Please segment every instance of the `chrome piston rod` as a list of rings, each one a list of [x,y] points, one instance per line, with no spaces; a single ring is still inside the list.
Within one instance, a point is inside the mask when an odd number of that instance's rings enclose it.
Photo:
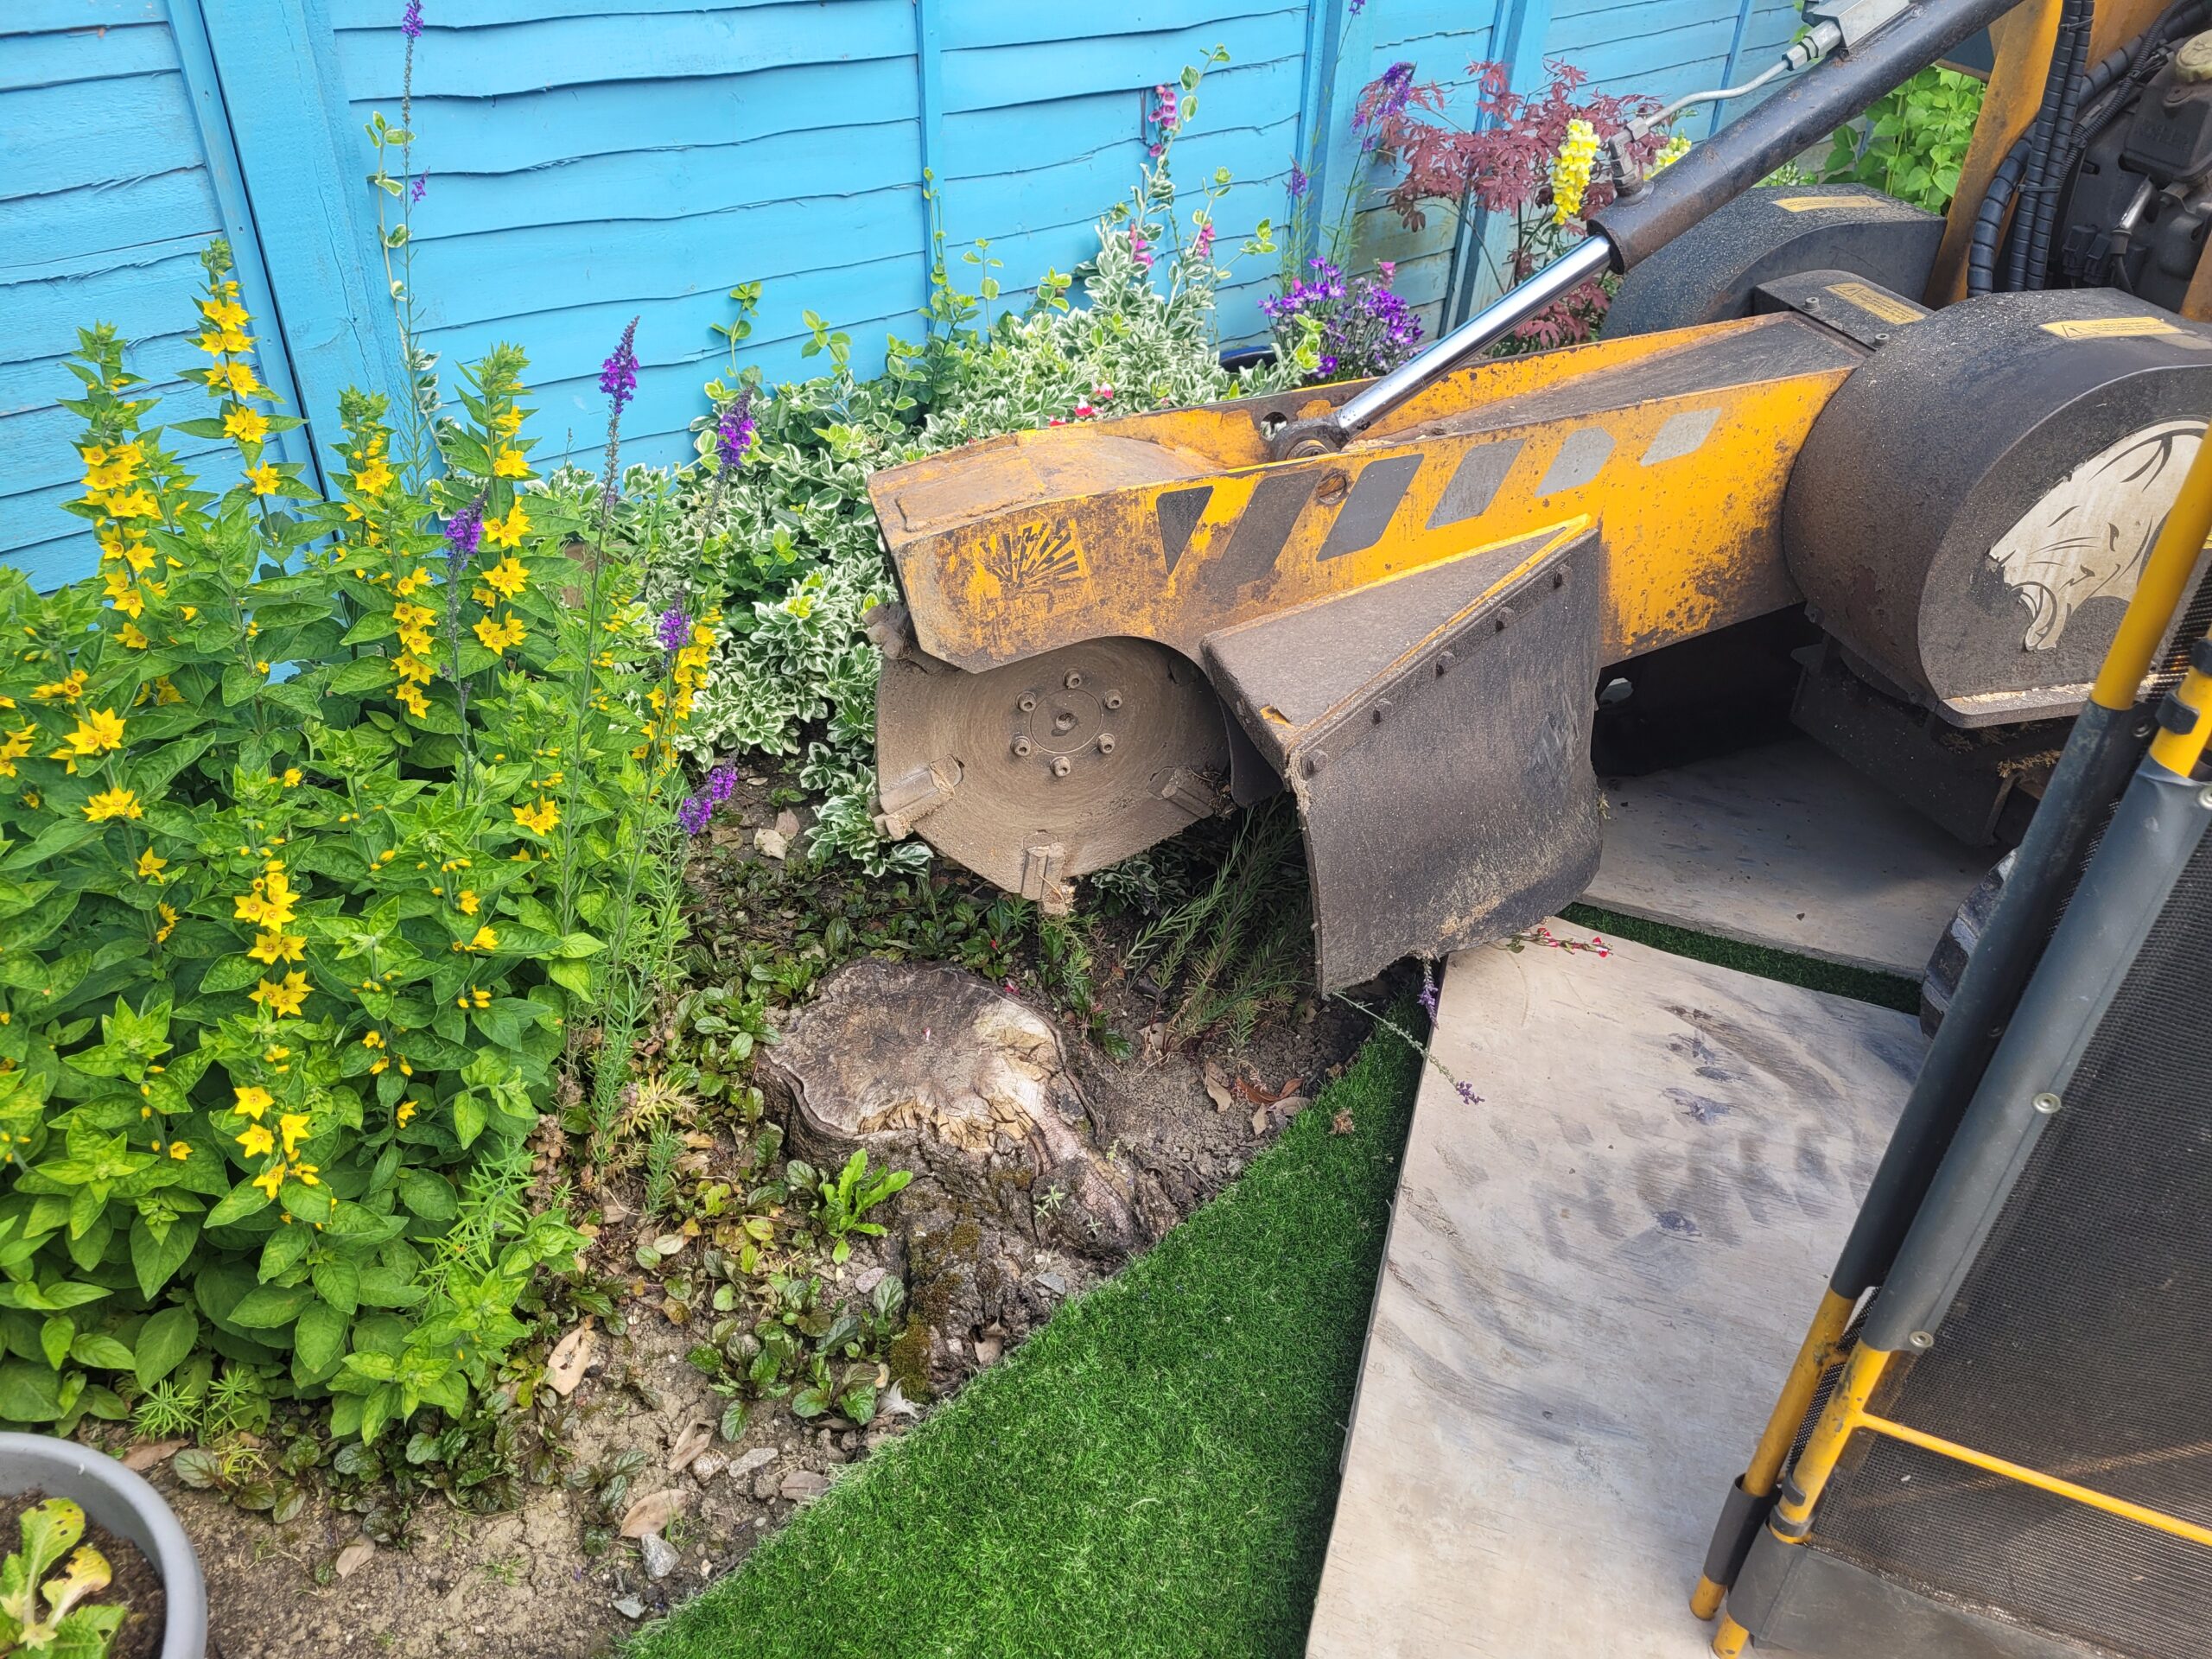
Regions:
[[[1574,289],[1613,267],[1613,247],[1602,233],[1595,232],[1473,315],[1458,328],[1349,399],[1334,412],[1333,422],[1347,438],[1354,435]]]

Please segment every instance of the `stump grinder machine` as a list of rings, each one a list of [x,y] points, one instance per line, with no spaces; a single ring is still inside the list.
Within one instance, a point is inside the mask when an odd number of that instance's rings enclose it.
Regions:
[[[2193,0],[1809,0],[1803,35],[1757,80],[1767,99],[1654,177],[1637,176],[1637,127],[1607,149],[1614,199],[1590,214],[1586,241],[1380,379],[1021,433],[878,474],[870,486],[904,601],[878,610],[880,823],[1052,909],[1068,904],[1075,880],[1218,810],[1289,787],[1303,820],[1322,985],[1356,983],[1408,953],[1436,954],[1522,929],[1578,896],[1599,862],[1602,804],[1591,743],[1601,702],[1673,696],[1713,712],[1753,694],[1736,641],[1791,626],[1783,693],[1796,724],[1971,842],[2005,840],[2081,709],[2212,411],[2212,6]],[[1987,32],[1992,67],[1980,121],[1948,219],[1854,186],[1759,188],[1759,181],[1906,79]],[[1563,294],[1616,273],[1619,288],[1600,340],[1500,359],[1485,350]],[[2170,642],[2141,689],[2143,714],[2182,672]],[[2171,638],[2202,637],[2212,593],[2198,591]]]

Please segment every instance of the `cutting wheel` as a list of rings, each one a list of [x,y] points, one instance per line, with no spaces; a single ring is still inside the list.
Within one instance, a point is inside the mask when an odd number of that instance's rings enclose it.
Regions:
[[[1122,860],[1219,808],[1229,759],[1224,711],[1200,671],[1173,651],[1128,638],[1086,641],[998,669],[971,674],[926,656],[896,626],[874,631],[887,651],[878,691],[879,828],[893,837],[918,832],[936,849],[995,883],[1058,911],[1071,899],[1073,878]]]

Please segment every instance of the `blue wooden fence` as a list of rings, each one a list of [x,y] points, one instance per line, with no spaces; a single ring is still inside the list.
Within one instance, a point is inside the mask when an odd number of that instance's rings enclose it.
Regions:
[[[738,282],[764,283],[760,324],[744,350],[774,376],[802,372],[803,308],[849,331],[864,364],[893,329],[915,334],[929,261],[925,174],[953,251],[987,238],[1009,293],[1086,256],[1095,219],[1137,176],[1148,90],[1221,44],[1231,62],[1206,78],[1198,118],[1176,152],[1186,182],[1227,167],[1237,180],[1219,228],[1232,248],[1263,217],[1282,221],[1292,161],[1310,160],[1327,200],[1366,175],[1349,120],[1360,86],[1400,60],[1465,94],[1471,62],[1503,60],[1522,90],[1539,83],[1547,56],[1573,60],[1605,89],[1675,96],[1770,54],[1796,26],[1788,0],[1151,0],[1063,11],[1020,0],[429,0],[413,70],[415,159],[428,191],[414,214],[413,285],[428,345],[451,362],[511,340],[529,351],[550,444],[589,456],[601,413],[595,366],[633,314],[642,370],[626,454],[661,461],[684,455]],[[80,323],[113,321],[131,342],[130,365],[186,404],[197,252],[214,233],[230,237],[264,342],[266,377],[311,420],[287,458],[306,461],[333,434],[340,391],[399,382],[362,124],[401,116],[401,0],[6,0],[0,18],[0,557],[52,582],[89,569],[90,544],[59,505],[78,492],[63,359]],[[1449,213],[1415,237],[1372,205],[1363,207],[1363,252],[1401,260],[1400,289],[1435,315],[1448,261]],[[1260,337],[1272,261],[1244,261],[1224,298],[1224,344]]]

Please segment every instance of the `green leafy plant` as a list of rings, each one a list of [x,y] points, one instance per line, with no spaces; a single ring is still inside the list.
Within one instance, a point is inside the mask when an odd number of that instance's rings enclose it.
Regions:
[[[1202,887],[1140,929],[1122,960],[1126,973],[1146,976],[1173,1001],[1167,1035],[1184,1040],[1224,1027],[1238,1047],[1247,1042],[1262,1016],[1289,1008],[1311,986],[1310,901],[1295,812],[1280,800],[1249,810],[1238,823],[1226,854]]]
[[[268,1397],[329,1402],[335,1433],[370,1439],[427,1406],[458,1413],[529,1328],[516,1314],[540,1268],[567,1265],[583,1243],[556,1207],[532,1213],[528,1141],[561,1077],[587,1063],[575,1033],[672,947],[662,868],[677,741],[715,638],[706,618],[651,619],[634,601],[639,570],[613,544],[581,561],[567,547],[606,529],[533,485],[521,353],[501,346],[467,368],[436,435],[443,470],[427,480],[393,462],[383,399],[349,393],[327,501],[268,447],[297,421],[270,411],[224,245],[208,250],[197,380],[213,411],[159,427],[111,327],[79,334],[81,515],[102,549],[100,574],[41,595],[18,572],[0,572],[0,612],[13,645],[0,675],[0,1421],[69,1430],[86,1414],[115,1420],[172,1376],[149,1423],[246,1377]],[[164,431],[227,444],[193,474],[164,442]],[[627,1066],[625,1033],[597,1047],[602,1071]]]
[[[918,871],[929,859],[921,842],[884,842],[872,823],[874,701],[879,658],[861,631],[865,613],[894,592],[865,484],[869,473],[973,441],[1046,425],[1208,401],[1294,383],[1295,369],[1278,365],[1233,375],[1219,364],[1215,322],[1220,283],[1230,267],[1212,228],[1231,179],[1219,171],[1195,190],[1179,186],[1171,171],[1175,143],[1196,116],[1203,70],[1226,60],[1214,54],[1164,92],[1153,154],[1134,190],[1099,220],[1097,252],[1071,275],[1046,271],[1026,308],[1004,307],[998,260],[985,244],[953,257],[938,229],[921,340],[891,339],[880,375],[855,369],[850,338],[810,311],[803,352],[827,367],[814,378],[771,385],[757,367],[734,369],[705,387],[714,410],[696,423],[701,461],[666,480],[676,522],[648,569],[649,599],[713,582],[729,618],[682,746],[696,760],[744,751],[795,757],[801,786],[817,806],[806,857],[850,862],[875,876]],[[715,457],[718,418],[741,397],[757,427],[741,472],[724,477]],[[733,291],[736,319],[714,327],[733,346],[752,329],[760,289],[752,283]],[[643,513],[627,509],[617,533],[643,539]],[[555,480],[556,493],[592,487],[580,474]],[[1264,225],[1243,251],[1273,251]]]
[[[870,1171],[866,1149],[855,1150],[836,1176],[822,1176],[813,1188],[824,1229],[831,1240],[833,1261],[841,1264],[849,1258],[854,1236],[880,1236],[886,1230],[881,1224],[865,1219],[867,1213],[905,1189],[912,1181],[912,1172],[886,1168]]]
[[[111,1566],[98,1549],[81,1542],[86,1521],[81,1505],[56,1497],[28,1507],[20,1516],[21,1548],[0,1562],[0,1653],[52,1654],[58,1659],[103,1659],[128,1611],[123,1605],[90,1605],[86,1599],[107,1587],[111,1580]]]
[[[1972,76],[1932,65],[1881,98],[1859,122],[1837,130],[1818,177],[1821,182],[1863,182],[1934,213],[1946,211],[1955,193],[1984,97],[1984,82]]]

